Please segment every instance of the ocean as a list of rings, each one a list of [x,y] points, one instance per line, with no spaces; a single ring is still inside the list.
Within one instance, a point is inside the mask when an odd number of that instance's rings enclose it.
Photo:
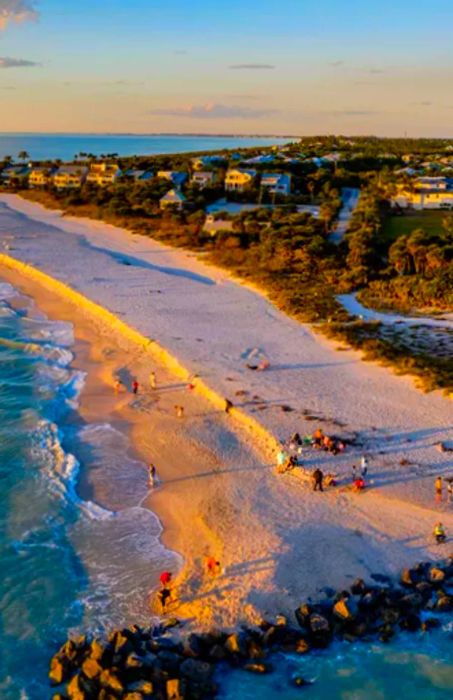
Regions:
[[[0,699],[5,700],[43,700],[50,697],[47,675],[49,659],[70,632],[101,632],[134,620],[144,625],[152,622],[147,593],[155,586],[160,570],[169,567],[176,571],[181,563],[179,556],[164,549],[160,542],[161,525],[155,514],[139,506],[147,491],[141,486],[130,490],[120,511],[80,497],[77,486],[80,468],[94,467],[104,472],[113,491],[136,479],[137,471],[146,467],[129,457],[127,439],[106,423],[86,425],[77,419],[78,400],[85,381],[84,374],[72,367],[73,328],[69,323],[48,320],[36,310],[32,301],[19,295],[9,284],[0,282],[0,619]]]
[[[115,153],[121,156],[170,154],[199,151],[214,151],[244,147],[277,145],[286,143],[291,139],[274,137],[209,136],[177,135],[144,135],[84,134],[54,134],[0,133],[0,159],[8,155],[16,158],[21,151],[26,151],[32,160],[59,159],[65,161],[72,160],[79,152],[91,153],[98,157],[102,154]]]

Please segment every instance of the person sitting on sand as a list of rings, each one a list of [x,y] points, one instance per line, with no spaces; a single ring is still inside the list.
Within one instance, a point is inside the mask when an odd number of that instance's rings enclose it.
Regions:
[[[315,447],[319,447],[322,445],[322,441],[324,437],[323,430],[319,428],[313,433],[312,438],[312,443]]]
[[[175,405],[174,407],[177,419],[178,418],[183,418],[184,416],[184,407],[180,405]]]
[[[446,532],[444,527],[442,523],[438,522],[435,527],[433,533],[437,543],[438,544],[444,543],[446,540]]]
[[[284,466],[288,458],[288,456],[286,452],[282,449],[281,448],[277,454],[277,467],[280,468]]]
[[[337,485],[336,476],[335,474],[330,473],[325,476],[324,481],[324,485],[327,487],[333,487]]]
[[[270,362],[266,359],[262,359],[259,363],[257,368],[259,372],[260,371],[264,371],[269,368],[270,364]]]
[[[316,491],[318,490],[322,492],[323,490],[323,480],[324,476],[322,471],[318,468],[313,472],[312,478],[313,476],[313,482],[314,486],[313,490]]]

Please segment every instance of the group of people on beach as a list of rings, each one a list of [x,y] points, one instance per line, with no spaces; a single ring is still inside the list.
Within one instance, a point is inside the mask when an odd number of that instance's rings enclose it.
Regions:
[[[173,576],[171,572],[165,569],[160,575],[159,579],[161,587],[157,594],[157,599],[160,605],[162,613],[164,613],[168,604],[176,599],[175,591],[172,585],[173,583]],[[220,561],[215,557],[211,555],[207,555],[204,559],[204,566],[207,576],[211,578],[215,578],[222,574],[222,567]]]

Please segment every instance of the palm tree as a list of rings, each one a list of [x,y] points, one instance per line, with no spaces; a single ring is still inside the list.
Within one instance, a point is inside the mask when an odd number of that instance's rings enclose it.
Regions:
[[[13,162],[13,158],[11,155],[7,155],[3,157],[3,162],[5,166],[9,165]]]
[[[19,160],[25,161],[30,159],[30,155],[29,154],[26,150],[23,150],[19,152],[18,155]]]

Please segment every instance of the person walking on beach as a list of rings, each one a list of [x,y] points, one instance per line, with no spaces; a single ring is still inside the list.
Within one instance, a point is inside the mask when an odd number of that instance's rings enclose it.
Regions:
[[[442,501],[443,482],[441,476],[438,476],[435,481],[435,486],[436,502],[438,502]]]
[[[453,502],[453,479],[448,479],[447,482],[447,500],[450,504],[451,503]]]
[[[163,571],[160,576],[159,579],[161,584],[163,588],[168,587],[172,580],[172,573],[168,571]]]
[[[353,465],[352,466],[352,479],[353,483],[356,481],[357,477],[357,468],[355,464]]]
[[[225,399],[225,413],[229,414],[232,408],[233,408],[233,404],[229,399]]]
[[[151,390],[155,390],[157,387],[156,375],[154,371],[151,371],[149,377],[149,382]]]
[[[313,473],[313,480],[314,486],[313,490],[315,491],[319,490],[319,491],[323,492],[323,477],[324,479],[323,473],[318,467]]]
[[[150,464],[148,468],[148,479],[149,487],[153,489],[156,485],[157,481],[157,474],[156,467],[152,464]]]
[[[361,461],[361,474],[364,479],[367,476],[369,464],[368,459],[366,456],[362,456]]]
[[[134,380],[132,384],[132,391],[134,395],[137,395],[138,393],[139,388],[139,384],[137,380]]]
[[[286,452],[282,449],[281,448],[277,454],[277,469],[278,471],[282,471],[288,459],[288,456]]]
[[[184,407],[180,405],[175,405],[174,407],[177,419],[178,418],[183,418],[184,416]]]

